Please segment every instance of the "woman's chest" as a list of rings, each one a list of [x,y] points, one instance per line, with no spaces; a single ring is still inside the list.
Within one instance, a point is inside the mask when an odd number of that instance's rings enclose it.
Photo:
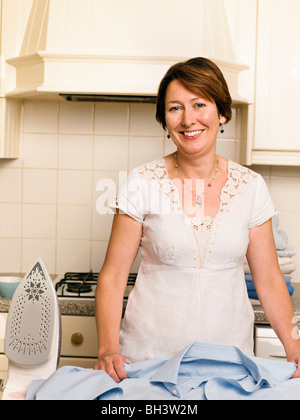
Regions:
[[[224,268],[227,265],[237,265],[243,263],[245,254],[248,246],[248,233],[247,212],[240,213],[238,210],[232,209],[232,212],[219,213],[214,219],[209,217],[194,219],[190,219],[185,214],[151,215],[147,216],[144,223],[142,243],[142,252],[144,257],[162,263],[197,268],[204,268],[211,265],[215,268],[220,267]]]

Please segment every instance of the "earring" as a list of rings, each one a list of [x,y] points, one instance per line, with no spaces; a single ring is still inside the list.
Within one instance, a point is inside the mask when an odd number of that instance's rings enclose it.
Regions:
[[[220,124],[220,133],[223,134],[224,133],[224,129],[222,124]]]
[[[167,138],[170,139],[170,135],[168,133]]]

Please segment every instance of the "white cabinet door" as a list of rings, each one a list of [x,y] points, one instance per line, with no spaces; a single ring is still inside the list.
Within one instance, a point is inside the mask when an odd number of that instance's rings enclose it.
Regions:
[[[97,358],[98,343],[96,325],[94,317],[82,316],[62,316],[62,330],[61,353],[62,357],[68,356],[75,357]]]
[[[253,163],[285,164],[296,165],[300,164],[300,147],[299,118],[300,106],[299,102],[300,92],[300,26],[299,22],[300,10],[300,0],[259,0],[258,5],[257,59],[256,78],[255,123]]]
[[[255,332],[255,356],[265,358],[277,360],[286,361],[286,356],[284,348],[281,342],[274,331],[271,327],[263,326],[257,327],[256,325]]]
[[[6,327],[7,320],[8,314],[6,313],[0,313],[0,353],[4,353],[4,343]]]

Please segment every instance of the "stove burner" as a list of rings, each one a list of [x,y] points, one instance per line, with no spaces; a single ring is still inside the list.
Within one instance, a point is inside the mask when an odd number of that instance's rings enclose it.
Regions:
[[[82,298],[95,299],[95,292],[97,284],[98,277],[98,273],[94,273],[91,271],[87,273],[85,272],[69,272],[65,273],[64,278],[60,279],[55,285],[56,292],[59,298]],[[133,287],[134,286],[137,275],[136,273],[129,273],[128,279],[127,286]],[[124,295],[124,300],[127,301],[128,297]]]
[[[92,289],[91,285],[84,283],[68,283],[67,288],[67,292],[80,294],[83,293],[89,293],[93,290]]]

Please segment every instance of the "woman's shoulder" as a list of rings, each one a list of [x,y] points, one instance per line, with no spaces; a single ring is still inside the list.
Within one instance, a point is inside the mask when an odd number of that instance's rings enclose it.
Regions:
[[[167,171],[165,161],[166,160],[162,157],[156,159],[141,165],[132,169],[131,172],[135,173],[138,176],[145,179],[152,180],[158,179],[160,180],[167,177]]]
[[[254,197],[257,192],[265,182],[262,176],[258,173],[246,166],[244,166],[232,160],[228,160],[228,180],[224,188],[224,192],[231,196],[235,196],[242,193],[247,191],[248,194],[251,190]]]
[[[228,173],[231,178],[238,180],[242,178],[243,182],[258,180],[262,178],[260,174],[249,168],[229,159],[228,162]]]

